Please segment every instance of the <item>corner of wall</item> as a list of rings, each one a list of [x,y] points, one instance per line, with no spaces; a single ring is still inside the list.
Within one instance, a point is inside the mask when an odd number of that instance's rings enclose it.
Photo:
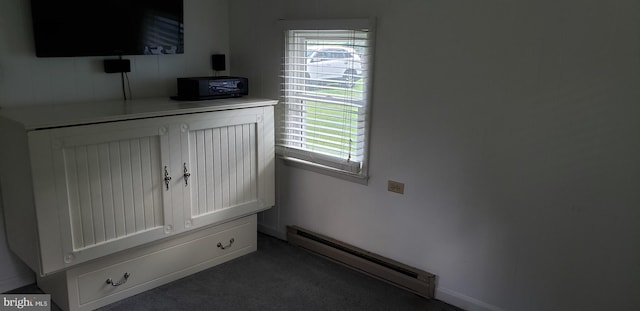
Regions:
[[[27,273],[25,274],[21,274],[13,276],[9,278],[4,279],[0,279],[0,293],[4,293],[15,289],[29,285],[35,283],[35,275]]]
[[[35,275],[11,253],[8,247],[5,232],[2,202],[1,197],[0,198],[0,271],[3,271],[0,274],[0,294],[20,287],[35,283]]]

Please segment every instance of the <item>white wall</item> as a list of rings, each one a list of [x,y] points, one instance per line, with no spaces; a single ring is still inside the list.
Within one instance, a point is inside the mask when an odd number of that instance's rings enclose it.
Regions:
[[[437,274],[437,298],[473,310],[631,310],[640,305],[640,141],[640,1],[559,0],[529,1],[482,0],[378,1],[354,0],[235,0],[230,3],[232,74],[250,77],[253,94],[277,99],[282,42],[276,19],[378,17],[369,185],[365,186],[278,164],[278,207],[261,215],[262,228],[283,236],[285,225],[299,225]],[[388,178],[406,183],[404,196],[385,191]]]
[[[3,216],[3,208],[0,200],[0,294],[10,290],[36,282],[35,281],[35,277],[32,271],[17,258],[14,254],[10,252],[6,243],[6,237]]]
[[[110,100],[122,98],[120,79],[120,74],[104,74],[102,62],[106,57],[42,58],[36,58],[33,44],[29,0],[0,0],[0,108],[10,106]],[[228,0],[184,0],[185,36],[185,53],[181,55],[150,56],[152,55],[124,57],[131,59],[131,70],[129,77],[134,98],[176,95],[176,78],[183,76],[205,76],[211,74],[210,55],[216,53],[229,54]],[[5,242],[5,228],[0,216],[0,293],[33,282],[33,277],[24,266],[9,251]],[[9,147],[0,145],[0,152],[7,152]]]
[[[106,100],[122,98],[120,75],[104,73],[102,60],[110,57],[36,58],[33,41],[29,0],[1,0],[0,5],[0,107],[6,106]],[[129,77],[134,98],[176,95],[176,78],[187,76],[205,76],[211,74],[210,55],[216,53],[228,54],[228,0],[184,0],[184,9],[185,53],[178,55],[162,55],[124,56],[131,60],[131,71]]]

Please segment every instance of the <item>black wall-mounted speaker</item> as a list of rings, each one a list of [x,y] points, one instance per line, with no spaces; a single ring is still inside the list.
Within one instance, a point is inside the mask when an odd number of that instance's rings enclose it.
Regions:
[[[225,60],[225,55],[223,54],[212,54],[211,59],[212,69],[216,71],[223,71],[226,69]]]
[[[130,60],[126,59],[105,59],[104,62],[104,69],[105,73],[113,73],[130,72]]]

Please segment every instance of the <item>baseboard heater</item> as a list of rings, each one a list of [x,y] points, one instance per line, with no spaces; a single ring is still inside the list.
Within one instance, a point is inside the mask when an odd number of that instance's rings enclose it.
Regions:
[[[434,298],[435,290],[435,282],[436,276],[430,273],[398,262],[320,234],[295,226],[287,226],[287,238],[290,243],[309,250],[352,268],[429,299]]]

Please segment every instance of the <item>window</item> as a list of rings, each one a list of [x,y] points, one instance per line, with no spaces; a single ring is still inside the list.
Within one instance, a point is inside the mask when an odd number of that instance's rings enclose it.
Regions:
[[[364,21],[365,27],[354,27],[304,28],[290,28],[285,31],[285,45],[281,93],[281,101],[278,107],[277,151],[285,159],[303,163],[359,178],[367,178],[367,161],[370,93],[369,84],[371,79],[372,41],[372,33],[369,21]]]

